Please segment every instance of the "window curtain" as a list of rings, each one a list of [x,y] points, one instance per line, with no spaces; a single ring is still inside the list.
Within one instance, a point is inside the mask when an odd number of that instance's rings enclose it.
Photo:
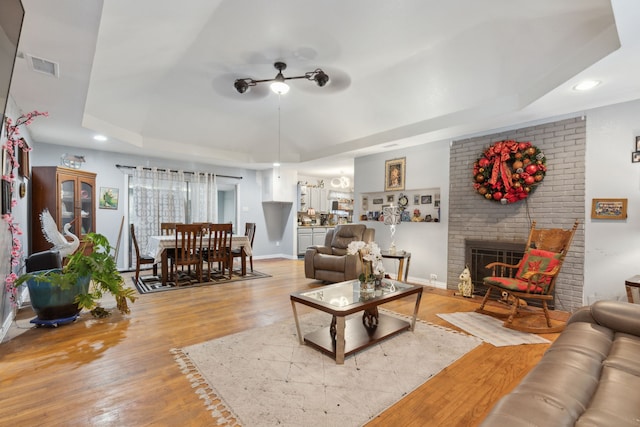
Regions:
[[[187,184],[185,180],[185,174],[181,171],[159,171],[156,167],[149,170],[140,166],[133,170],[131,181],[131,191],[130,222],[134,224],[136,237],[141,251],[144,251],[147,246],[149,236],[160,234],[160,222],[185,222],[185,216]]]
[[[215,174],[203,173],[194,173],[190,179],[190,198],[191,218],[192,222],[217,222],[216,195],[217,193],[216,178]]]

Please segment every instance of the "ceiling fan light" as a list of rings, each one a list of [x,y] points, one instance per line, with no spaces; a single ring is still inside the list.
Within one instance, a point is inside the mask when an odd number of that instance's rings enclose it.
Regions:
[[[321,70],[319,70],[316,74],[314,78],[314,79],[319,87],[324,87],[329,80],[329,76]]]
[[[276,81],[271,84],[271,90],[277,94],[283,95],[284,94],[288,93],[288,92],[290,88],[285,82],[281,81]]]
[[[241,94],[245,93],[248,89],[249,85],[246,81],[242,79],[239,79],[234,82],[234,86],[237,91]]]

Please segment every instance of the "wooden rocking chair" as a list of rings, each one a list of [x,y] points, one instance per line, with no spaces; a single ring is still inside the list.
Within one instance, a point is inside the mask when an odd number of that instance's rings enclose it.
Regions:
[[[504,323],[505,327],[531,333],[553,333],[562,331],[564,324],[554,326],[551,322],[547,302],[554,298],[554,289],[556,280],[578,225],[577,219],[572,228],[568,230],[560,229],[536,229],[533,221],[523,257],[516,266],[495,261],[485,267],[492,270],[492,275],[483,279],[484,285],[488,287],[487,291],[477,312],[501,318],[507,317]],[[536,300],[541,301],[547,327],[534,327],[526,325],[514,324],[513,320],[517,316],[522,314],[519,310],[523,300]],[[500,295],[506,294],[512,306],[510,313],[500,313],[486,310],[485,306],[493,290],[497,290]]]

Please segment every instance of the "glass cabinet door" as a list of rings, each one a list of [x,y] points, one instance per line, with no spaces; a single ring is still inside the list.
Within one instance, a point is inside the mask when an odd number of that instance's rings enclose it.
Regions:
[[[94,210],[92,210],[94,190],[92,184],[84,181],[80,181],[80,205],[81,225],[80,232],[82,236],[95,230],[92,230],[94,222],[93,214]]]
[[[76,183],[77,182],[75,178],[71,179],[65,179],[61,180],[60,197],[61,200],[59,218],[61,219],[60,224],[60,231],[62,232],[65,224],[70,223],[75,219],[75,205]],[[73,227],[69,230],[74,234],[75,227]]]

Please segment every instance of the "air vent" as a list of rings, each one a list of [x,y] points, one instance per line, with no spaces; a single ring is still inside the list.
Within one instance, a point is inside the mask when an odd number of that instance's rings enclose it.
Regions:
[[[59,67],[58,63],[48,60],[29,55],[27,55],[30,68],[34,71],[49,75],[55,77],[59,77]]]

